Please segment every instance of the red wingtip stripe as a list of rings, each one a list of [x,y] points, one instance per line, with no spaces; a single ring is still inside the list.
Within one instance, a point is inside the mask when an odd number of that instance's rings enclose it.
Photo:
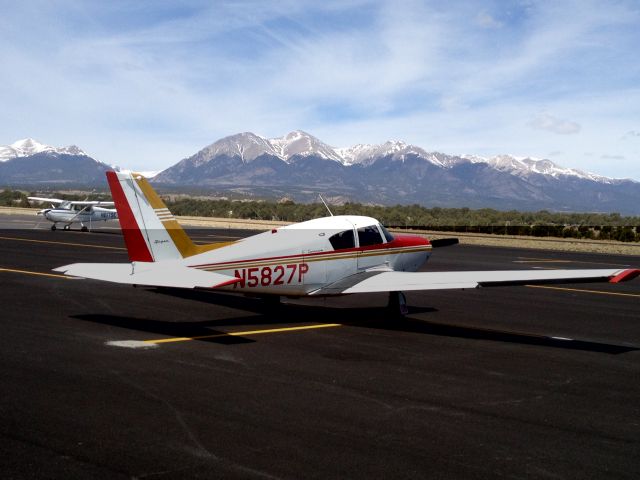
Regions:
[[[610,279],[608,283],[618,283],[628,281],[634,279],[640,275],[640,269],[627,269],[615,276]]]
[[[115,171],[106,171],[107,178],[118,215],[118,217],[123,234],[130,261],[153,262],[153,258],[140,229]]]

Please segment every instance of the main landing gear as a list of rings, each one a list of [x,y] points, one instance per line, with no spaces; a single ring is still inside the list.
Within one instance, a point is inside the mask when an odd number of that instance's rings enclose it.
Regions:
[[[408,313],[408,309],[405,294],[399,291],[389,292],[389,300],[387,308],[388,308],[389,312],[395,316],[402,317],[406,316]]]
[[[57,230],[57,225],[54,223],[51,227],[52,232]],[[64,231],[65,230],[70,230],[70,224],[67,224],[63,226]]]
[[[71,224],[65,224],[63,227],[64,230],[69,231],[71,228]],[[88,232],[89,230],[87,226],[83,225],[81,227],[81,231],[84,232]],[[57,229],[56,223],[51,226],[51,230],[54,231],[58,230]]]

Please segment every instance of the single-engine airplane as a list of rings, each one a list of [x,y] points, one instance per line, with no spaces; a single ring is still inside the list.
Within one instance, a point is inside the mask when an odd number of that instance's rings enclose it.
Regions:
[[[46,208],[41,210],[37,213],[53,223],[50,229],[56,231],[58,222],[64,224],[63,230],[69,230],[73,223],[80,223],[82,232],[86,232],[90,229],[84,224],[91,224],[96,222],[117,219],[117,213],[116,209],[103,207],[113,207],[115,202],[109,201],[71,201],[52,198],[32,197],[27,198],[32,201],[51,203],[51,208]]]
[[[124,284],[195,289],[208,289],[264,296],[325,296],[372,292],[389,292],[389,306],[403,315],[407,310],[403,291],[471,288],[506,285],[595,281],[621,282],[639,276],[640,270],[633,269],[529,270],[433,272],[417,272],[427,260],[435,243],[420,236],[392,234],[374,218],[350,215],[325,217],[273,229],[238,241],[200,245],[194,244],[144,177],[136,173],[106,172],[131,263],[76,263],[53,269],[72,276]]]

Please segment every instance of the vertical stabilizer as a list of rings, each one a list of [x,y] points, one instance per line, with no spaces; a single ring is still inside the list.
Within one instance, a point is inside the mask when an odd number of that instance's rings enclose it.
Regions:
[[[163,202],[145,178],[141,174],[110,171],[106,173],[129,255],[130,261],[149,262],[181,259],[226,245],[227,244],[195,245],[190,239]]]

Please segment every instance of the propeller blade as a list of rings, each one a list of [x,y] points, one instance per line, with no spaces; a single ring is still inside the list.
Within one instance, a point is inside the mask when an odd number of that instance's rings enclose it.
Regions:
[[[455,245],[459,243],[459,239],[457,238],[442,238],[444,239],[440,239],[430,240],[430,244],[431,244],[433,248],[437,248],[450,246]]]

